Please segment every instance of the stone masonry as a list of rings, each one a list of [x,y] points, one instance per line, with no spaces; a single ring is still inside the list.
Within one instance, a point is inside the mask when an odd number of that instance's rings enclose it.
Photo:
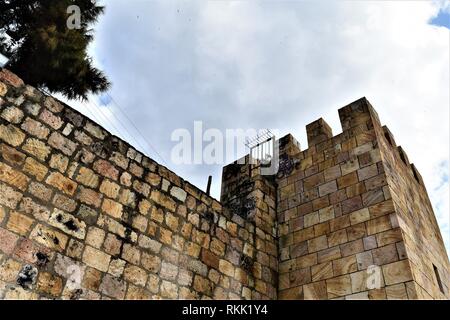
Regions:
[[[449,299],[450,275],[449,262],[437,222],[422,179],[414,165],[410,164],[404,151],[397,146],[388,128],[382,126],[374,109],[366,99],[362,98],[340,109],[339,114],[343,132],[333,137],[331,130],[324,120],[320,119],[306,126],[309,149],[301,152],[296,143],[288,142],[291,146],[287,152],[287,158],[297,163],[296,168],[282,177],[277,177],[277,207],[279,239],[279,268],[278,299]],[[378,273],[380,284],[374,288],[369,278]]]
[[[339,110],[343,133],[333,137],[330,127],[321,119],[307,126],[308,149],[303,151],[291,135],[279,139],[280,158],[285,165],[273,176],[261,175],[261,165],[233,163],[223,168],[222,196],[219,202],[68,106],[25,84],[15,75],[2,68],[0,74],[0,299],[449,299],[450,267],[438,226],[421,176],[386,127],[382,127],[375,112],[366,99],[361,99]],[[375,274],[378,282],[375,288],[370,280]]]

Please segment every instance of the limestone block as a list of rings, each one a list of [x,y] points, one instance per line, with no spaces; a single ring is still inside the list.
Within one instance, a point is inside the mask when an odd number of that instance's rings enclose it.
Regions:
[[[383,274],[385,279],[386,285],[397,284],[395,283],[406,282],[412,279],[412,275],[410,265],[408,260],[403,260],[395,262],[382,266]]]
[[[356,257],[357,256],[354,255],[350,256],[334,260],[333,259],[333,264],[334,276],[338,276],[354,272],[358,270]]]
[[[326,280],[327,290],[328,299],[336,298],[339,297],[351,294],[352,292],[352,288],[351,279],[349,275],[343,275],[345,276],[341,276]]]

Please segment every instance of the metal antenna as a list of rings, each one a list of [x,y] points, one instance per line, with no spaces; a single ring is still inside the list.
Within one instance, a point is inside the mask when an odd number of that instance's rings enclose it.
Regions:
[[[249,148],[250,159],[254,159],[259,160],[264,164],[268,163],[272,160],[273,147],[270,142],[275,140],[275,135],[268,129],[264,129],[254,137],[246,140],[245,144],[247,148]]]

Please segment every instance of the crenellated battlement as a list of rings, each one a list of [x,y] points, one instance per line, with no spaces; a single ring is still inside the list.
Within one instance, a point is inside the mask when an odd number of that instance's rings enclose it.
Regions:
[[[396,145],[395,139],[389,129],[381,125],[377,112],[364,96],[338,110],[343,132],[334,136],[329,125],[321,118],[306,126],[308,149],[289,155],[299,163],[288,175],[277,176],[276,182],[278,186],[277,209],[280,236],[279,241],[279,299],[286,299],[387,299],[450,298],[449,287],[450,269],[445,249],[421,175],[410,161],[402,147]],[[366,287],[367,267],[379,266],[383,279],[381,287],[375,289]],[[420,248],[425,245],[433,248],[432,253]]]
[[[249,155],[223,168],[220,202],[137,150],[69,106],[25,84],[15,75],[2,68],[0,72],[0,299],[313,299],[408,299],[449,298],[450,267],[442,239],[422,177],[386,126],[381,126],[377,113],[366,98],[359,99],[338,110],[343,132],[334,136],[330,127],[322,117],[306,126],[308,149],[302,150],[297,140],[290,134],[278,139],[276,155],[278,162],[275,172],[263,170],[265,163],[251,162]],[[379,280],[377,287],[369,286],[367,280],[375,272]],[[79,271],[79,281],[74,283],[71,276],[73,270]]]

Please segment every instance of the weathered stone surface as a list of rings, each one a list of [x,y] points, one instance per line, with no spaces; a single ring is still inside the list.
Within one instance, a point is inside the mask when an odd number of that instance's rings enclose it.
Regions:
[[[216,200],[69,107],[29,86],[23,86],[21,80],[2,69],[0,79],[0,298],[5,299],[266,299],[381,299],[450,298],[439,290],[436,273],[444,285],[450,280],[450,268],[421,176],[402,148],[397,147],[390,131],[381,125],[375,112],[365,98],[338,110],[344,132],[334,137],[323,119],[308,125],[310,148],[302,151],[293,137],[289,135],[280,139],[280,171],[275,175],[262,177],[261,166],[235,163],[223,169],[221,203]],[[377,273],[381,282],[373,289],[368,282],[371,273]]]
[[[47,247],[47,248],[61,252],[65,249],[68,241],[68,237],[62,233],[49,228],[43,225],[38,224],[33,230],[30,236],[30,240],[31,239]]]
[[[392,263],[382,266],[383,274],[385,281],[386,285],[395,284],[401,282],[406,282],[412,280],[412,276],[410,264],[409,264],[408,260],[404,260]]]
[[[113,182],[106,179],[105,178],[100,186],[100,192],[104,194],[108,197],[112,199],[118,198],[117,197],[119,193],[120,186]]]
[[[95,207],[96,208],[100,207],[100,206],[102,199],[102,195],[99,193],[91,189],[83,187],[80,187],[79,190],[77,197],[81,202],[89,206]]]
[[[22,118],[24,117],[24,113],[18,108],[12,106],[4,109],[1,114],[1,118],[2,118],[11,123],[17,124],[21,122]]]
[[[364,251],[363,241],[360,238],[359,240],[355,240],[341,245],[340,248],[341,248],[342,256],[347,256],[359,253],[363,251]]]
[[[336,191],[337,191],[337,187],[336,180],[335,182],[334,180],[319,186],[319,194],[320,196],[324,196]]]
[[[48,168],[43,164],[42,164],[31,157],[27,157],[25,161],[25,163],[23,169],[24,172],[33,176],[39,181],[42,181],[46,175],[48,171]]]
[[[178,288],[176,284],[163,280],[161,283],[161,290],[160,288],[161,295],[163,298],[176,299],[178,295]]]
[[[81,204],[77,213],[77,215],[81,217],[87,224],[94,224],[96,221],[98,216],[98,212],[95,210],[83,204]]]
[[[27,139],[22,149],[29,154],[36,157],[37,159],[41,161],[45,161],[50,153],[51,152],[51,148],[43,142],[37,139],[33,138],[28,138],[30,139]]]
[[[144,235],[141,235],[139,238],[138,242],[141,247],[147,249],[148,249],[154,253],[157,254],[160,252],[162,245],[161,243],[150,238]]]
[[[17,151],[16,148],[14,148],[10,147],[5,144],[1,143],[0,146],[0,156],[6,161],[12,165],[21,165],[24,161],[26,157],[26,155],[21,152]]]
[[[331,248],[322,250],[317,253],[317,260],[320,264],[321,263],[334,260],[340,258],[342,255],[341,250],[339,246],[336,246]]]
[[[59,150],[65,154],[65,155],[70,156],[73,154],[77,147],[77,144],[57,132],[53,132],[50,136],[48,140],[49,145]]]
[[[103,140],[106,136],[106,132],[100,127],[96,125],[89,121],[86,124],[85,129],[86,131],[95,137],[101,140]]]
[[[95,188],[98,186],[99,182],[99,176],[97,175],[91,170],[87,168],[83,167],[81,167],[75,180],[80,183],[86,186],[91,188]]]
[[[17,205],[22,198],[22,193],[17,192],[13,189],[7,185],[0,182],[0,204],[1,204],[12,209],[16,208]]]
[[[56,169],[62,173],[64,173],[65,172],[67,168],[69,163],[69,159],[61,154],[53,154],[51,157],[50,162],[49,164],[51,168]]]
[[[15,147],[19,146],[25,139],[26,135],[23,132],[23,131],[11,124],[5,126],[5,125],[0,124],[0,139],[12,146]]]
[[[391,229],[391,225],[390,220],[388,216],[382,216],[378,218],[377,218],[367,221],[367,229],[368,235],[370,235],[382,232]]]
[[[334,247],[334,246],[348,242],[348,240],[347,233],[345,229],[341,229],[337,231],[332,233],[328,236],[328,243],[330,247]]]
[[[6,85],[4,83],[0,82],[0,96],[5,96],[8,90]]]
[[[122,276],[125,269],[125,267],[127,263],[125,260],[119,259],[113,259],[110,263],[108,271],[108,273],[114,276],[115,277],[120,277]]]
[[[229,276],[234,276],[234,268],[232,264],[225,260],[221,259],[219,262],[219,271],[220,271]]]
[[[108,270],[109,264],[111,257],[111,256],[100,251],[92,247],[88,246],[86,246],[83,256],[83,262],[92,267],[100,271],[105,272]]]
[[[130,265],[128,265],[124,270],[124,280],[139,286],[145,286],[147,280],[147,276],[146,271],[136,266]],[[168,268],[167,273],[170,272]],[[163,268],[162,271],[164,270]]]
[[[124,281],[114,277],[108,274],[106,274],[103,278],[99,290],[104,294],[110,297],[117,299],[123,299],[125,296],[126,288],[126,284]]]
[[[81,279],[82,277],[82,284],[81,282],[82,287],[95,291],[99,291],[99,289],[101,282],[101,276],[102,276],[101,272],[93,268],[87,267],[85,271],[83,272],[85,276],[80,276]]]
[[[20,212],[23,212],[34,217],[35,219],[46,222],[49,218],[50,216],[50,210],[46,207],[40,205],[33,201],[31,198],[27,197],[28,198],[22,198],[24,199],[20,202],[19,209]]]
[[[33,223],[34,223],[34,219],[30,218],[27,216],[19,213],[15,211],[11,211],[9,217],[6,227],[10,230],[22,236],[26,236],[30,230]]]
[[[316,282],[309,284],[303,286],[304,299],[307,300],[323,300],[327,299],[327,291],[326,282],[324,281],[318,281],[320,282]]]
[[[105,177],[109,178],[113,180],[117,180],[119,172],[118,171],[112,164],[104,160],[97,160],[94,164],[93,168],[96,172]]]
[[[328,246],[327,237],[324,235],[310,240],[308,240],[308,249],[310,253],[322,250],[328,248]]]
[[[74,200],[64,195],[57,193],[54,197],[52,203],[58,208],[65,211],[69,212],[73,212],[76,210],[77,206],[77,202]]]
[[[359,252],[356,256],[357,263],[358,265],[358,270],[362,270],[366,269],[370,266],[374,264],[374,262],[372,252],[368,251],[360,253]]]
[[[127,261],[134,264],[139,264],[141,256],[141,253],[139,249],[135,246],[126,243],[123,245],[122,254],[122,258]]]
[[[115,218],[116,218],[120,219],[122,215],[122,204],[119,203],[109,199],[105,198],[103,201],[102,207],[102,211],[111,216]]]
[[[75,237],[79,239],[84,239],[86,235],[86,225],[84,221],[81,221],[72,215],[58,209],[54,209],[50,216],[48,223],[53,226],[61,230],[66,233]]]
[[[332,262],[324,262],[326,263],[319,264],[311,268],[312,280],[314,283],[315,281],[324,280],[333,277],[333,269]]]
[[[397,251],[395,244],[391,244],[386,246],[375,249],[372,250],[373,260],[374,264],[378,265],[382,265],[397,261],[398,260],[398,256]]]
[[[56,130],[62,127],[63,123],[64,123],[60,117],[56,116],[51,112],[47,109],[45,107],[39,116],[40,121],[41,120],[55,130]]]
[[[343,258],[337,259],[333,261],[333,266],[334,274],[335,276],[339,276],[345,274],[349,274],[358,270],[357,263],[357,259],[353,256],[349,256]]]
[[[19,238],[18,236],[11,232],[5,229],[1,228],[0,229],[0,251],[1,251],[6,254],[11,254]]]
[[[25,191],[27,187],[29,182],[29,178],[27,176],[20,172],[15,170],[11,167],[5,164],[0,162],[0,181],[2,181],[11,185],[21,190],[21,191]]]
[[[161,265],[161,260],[159,257],[152,255],[148,254],[144,252],[142,255],[142,258],[141,263],[144,268],[149,271],[153,273],[155,273],[159,272]]]
[[[176,204],[174,200],[171,198],[156,190],[153,190],[151,193],[150,199],[152,200],[159,205],[160,205],[173,212],[174,212],[176,208]]]
[[[403,240],[403,239],[400,228],[395,228],[397,229],[393,229],[389,230],[376,234],[376,241],[379,247],[380,246],[384,246],[393,243],[398,242]]]
[[[118,238],[117,236],[112,234],[108,234],[106,237],[104,244],[104,248],[106,252],[107,253],[114,256],[118,255],[120,252],[120,248],[121,250],[122,243]]]
[[[170,191],[170,194],[174,197],[182,202],[184,202],[185,201],[187,196],[187,192],[182,189],[178,187],[172,187]]]
[[[351,279],[349,275],[346,275],[338,277],[326,280],[328,298],[334,298],[343,296],[348,295],[352,293],[352,290]]]
[[[53,186],[59,190],[69,195],[73,195],[77,187],[77,184],[73,181],[65,177],[61,174],[58,172],[53,172],[46,178],[46,183]]]
[[[59,296],[62,290],[63,283],[61,278],[46,272],[42,272],[39,276],[37,284],[37,290],[45,294],[55,297]]]
[[[158,174],[150,172],[145,178],[145,180],[153,186],[158,186],[161,181],[161,177]]]
[[[359,169],[359,166],[358,159],[352,159],[348,161],[347,161],[343,164],[341,164],[341,168],[342,176],[346,176],[346,175],[351,173]]]

